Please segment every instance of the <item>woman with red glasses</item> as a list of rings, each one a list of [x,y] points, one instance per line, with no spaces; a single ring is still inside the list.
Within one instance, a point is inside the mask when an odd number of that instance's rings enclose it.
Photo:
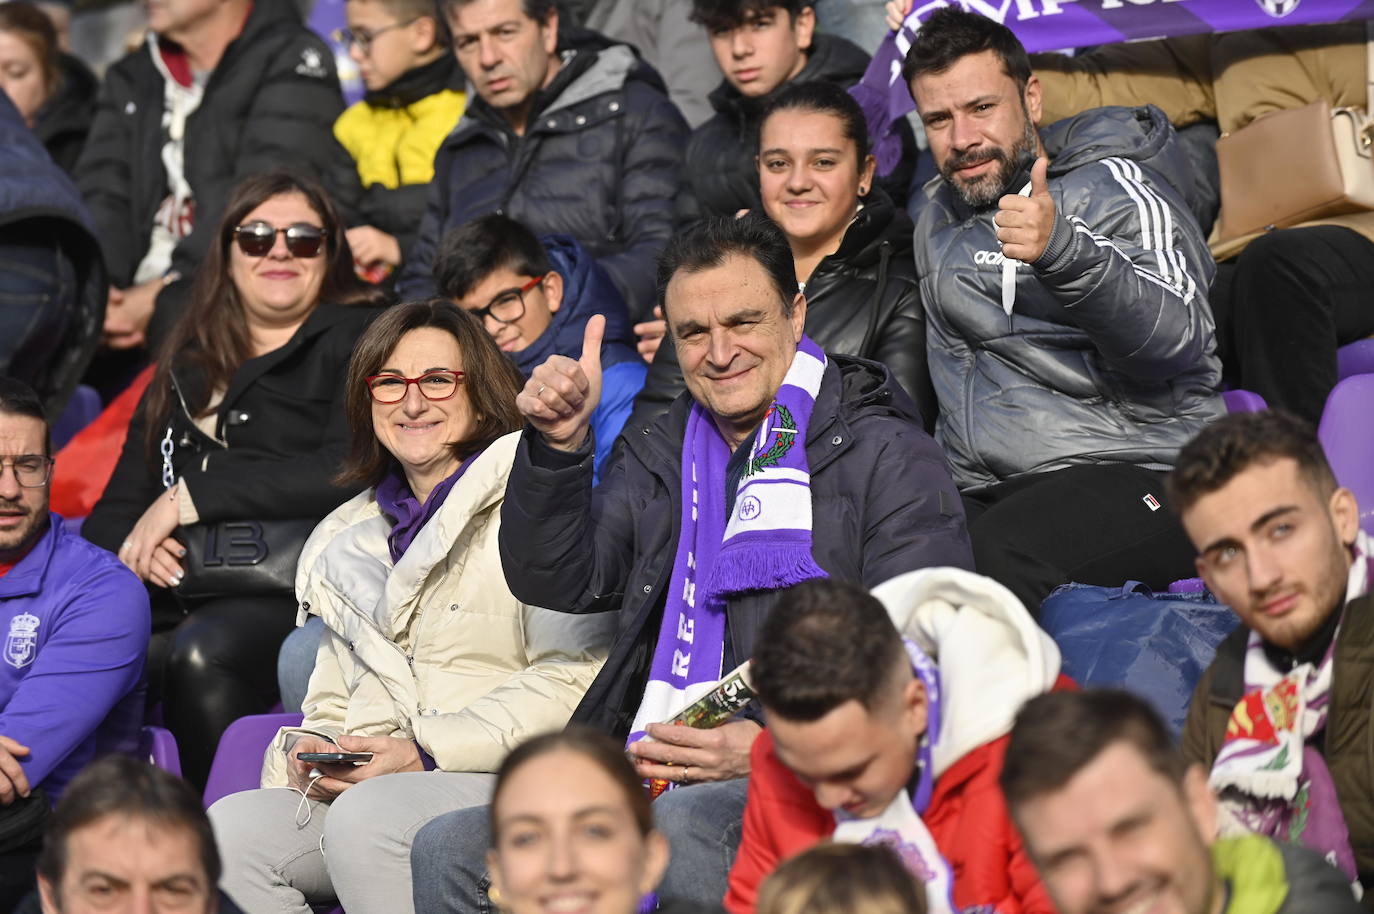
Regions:
[[[305,537],[319,520],[356,490],[332,482],[347,449],[347,422],[344,415],[345,371],[354,343],[378,312],[376,296],[356,278],[340,218],[324,190],[312,180],[283,171],[248,178],[233,190],[214,242],[196,275],[189,306],[158,357],[156,373],[136,414],[114,474],[82,530],[90,540],[112,551],[150,587],[154,615],[148,665],[150,701],[161,701],[167,725],[177,737],[185,775],[203,785],[221,732],[239,716],[266,711],[276,699],[275,663],[278,647],[295,622],[294,566]]]
[[[340,904],[351,914],[403,914],[411,910],[410,841],[421,825],[446,812],[487,803],[505,754],[531,735],[563,727],[605,658],[615,622],[611,615],[568,615],[523,604],[507,588],[497,541],[503,501],[523,422],[514,401],[524,381],[476,318],[446,300],[394,305],[360,338],[349,369],[346,403],[353,443],[340,479],[370,487],[331,513],[312,534],[301,557],[296,586],[302,613],[320,617],[325,630],[307,692],[302,726],[283,729],[266,752],[263,788],[230,795],[209,810],[225,865],[222,887],[246,911],[301,912]],[[358,759],[333,759],[335,753],[360,753]]]

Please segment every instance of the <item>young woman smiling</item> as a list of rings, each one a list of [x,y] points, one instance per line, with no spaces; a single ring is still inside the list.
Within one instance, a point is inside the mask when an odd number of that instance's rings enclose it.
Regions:
[[[917,405],[927,430],[933,430],[938,409],[926,363],[925,323],[912,260],[912,223],[874,183],[875,164],[862,111],[847,91],[823,81],[788,85],[768,104],[760,124],[757,162],[763,210],[787,236],[807,303],[806,333],[828,352],[863,357],[884,363]],[[672,345],[653,352],[651,370],[629,423],[644,423],[662,411],[683,388],[682,374]]]

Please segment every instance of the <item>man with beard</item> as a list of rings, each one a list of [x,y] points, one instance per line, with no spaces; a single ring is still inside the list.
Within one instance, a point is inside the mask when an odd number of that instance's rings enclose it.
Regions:
[[[6,626],[0,669],[0,909],[11,910],[33,885],[33,867],[49,805],[83,766],[102,753],[134,750],[142,718],[142,677],[150,623],[148,597],[142,584],[114,555],[85,541],[48,510],[52,459],[49,432],[40,401],[31,389],[12,378],[0,378],[0,625]]]
[[[1037,131],[1042,95],[1024,49],[1009,29],[982,16],[947,7],[926,19],[905,61],[904,72],[942,177],[926,186],[928,202],[915,229],[915,260],[928,320],[927,357],[940,408],[937,432],[964,498],[978,570],[1008,586],[1033,612],[1054,587],[1069,580],[1108,585],[1134,578],[1158,589],[1191,573],[1192,552],[1179,524],[1163,509],[1164,477],[1181,446],[1225,409],[1216,391],[1221,375],[1206,293],[1215,265],[1178,188],[1186,186],[1187,162],[1164,115],[1155,108],[1097,108]]]
[[[1311,426],[1289,414],[1276,411],[1228,416],[1208,428],[1182,450],[1169,483],[1170,502],[1198,549],[1197,570],[1217,598],[1231,607],[1243,624],[1224,642],[1194,691],[1183,733],[1184,754],[1208,770],[1210,786],[1220,797],[1223,832],[1249,831],[1305,844],[1342,869],[1347,882],[1362,881],[1366,910],[1374,904],[1374,783],[1368,775],[1374,754],[1370,690],[1374,674],[1374,599],[1371,594],[1371,540],[1360,528],[1360,507],[1350,490],[1339,487]]]

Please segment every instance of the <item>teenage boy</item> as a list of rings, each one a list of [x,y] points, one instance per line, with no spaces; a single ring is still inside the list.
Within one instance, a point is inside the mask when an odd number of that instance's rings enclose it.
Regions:
[[[860,81],[871,56],[844,38],[815,32],[816,17],[813,0],[692,0],[691,20],[706,28],[711,49],[724,80],[708,98],[716,114],[694,130],[686,151],[686,184],[677,201],[678,218],[681,223],[709,215],[734,215],[739,209],[758,209],[761,205],[754,147],[759,115],[776,92],[789,82],[821,80],[847,88]],[[897,170],[879,180],[890,196],[900,203],[906,199],[916,147],[909,127],[902,121],[903,158]]]
[[[463,76],[447,46],[431,0],[347,0],[344,38],[368,92],[363,99],[348,108],[334,124],[334,135],[354,159],[363,190],[360,206],[361,222],[346,233],[355,260],[376,279],[398,268],[414,240],[424,209],[436,151],[461,117],[465,103]]]
[[[890,844],[925,887],[933,911],[1016,911],[1025,914],[1053,914],[1053,909],[1008,818],[997,782],[1013,717],[1022,702],[1055,686],[1059,669],[1059,652],[1012,595],[990,579],[950,567],[904,574],[868,592],[832,581],[809,581],[785,591],[760,631],[753,656],[752,680],[768,726],[753,743],[743,833],[724,904],[732,914],[753,912],[760,883],[784,860],[822,840]]]
[[[594,464],[598,477],[603,464],[632,409],[634,398],[642,387],[648,368],[636,351],[624,300],[607,274],[585,248],[568,236],[554,235],[539,239],[521,223],[502,215],[492,214],[473,220],[445,235],[435,260],[435,281],[442,295],[477,315],[490,335],[526,377],[552,354],[576,359],[581,355],[586,321],[596,313],[606,317],[600,350],[602,377],[601,399],[590,420],[595,447]]]
[[[1368,776],[1374,753],[1370,690],[1374,683],[1374,597],[1370,597],[1370,539],[1359,529],[1359,507],[1352,492],[1339,486],[1309,425],[1285,412],[1233,414],[1215,422],[1182,449],[1169,483],[1169,501],[1198,551],[1197,570],[1217,599],[1231,607],[1243,624],[1219,647],[1215,660],[1196,686],[1182,736],[1185,756],[1209,769],[1211,788],[1220,794],[1224,830],[1246,830],[1308,845],[1339,865],[1349,880],[1374,888],[1374,781]]]

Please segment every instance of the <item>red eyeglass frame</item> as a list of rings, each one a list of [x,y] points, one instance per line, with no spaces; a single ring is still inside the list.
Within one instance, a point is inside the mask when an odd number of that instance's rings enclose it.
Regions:
[[[387,373],[380,373],[365,377],[365,382],[371,398],[376,402],[388,405],[401,402],[407,397],[410,384],[415,384],[424,399],[434,402],[441,402],[450,399],[455,395],[459,385],[465,377],[465,372],[444,370],[425,373],[415,378],[407,378],[397,374]],[[436,375],[454,375],[455,383],[453,391],[444,397],[429,397],[419,383],[424,379]],[[406,389],[402,396],[396,400],[384,401],[377,398],[373,385],[373,381],[380,378],[405,381]]]

